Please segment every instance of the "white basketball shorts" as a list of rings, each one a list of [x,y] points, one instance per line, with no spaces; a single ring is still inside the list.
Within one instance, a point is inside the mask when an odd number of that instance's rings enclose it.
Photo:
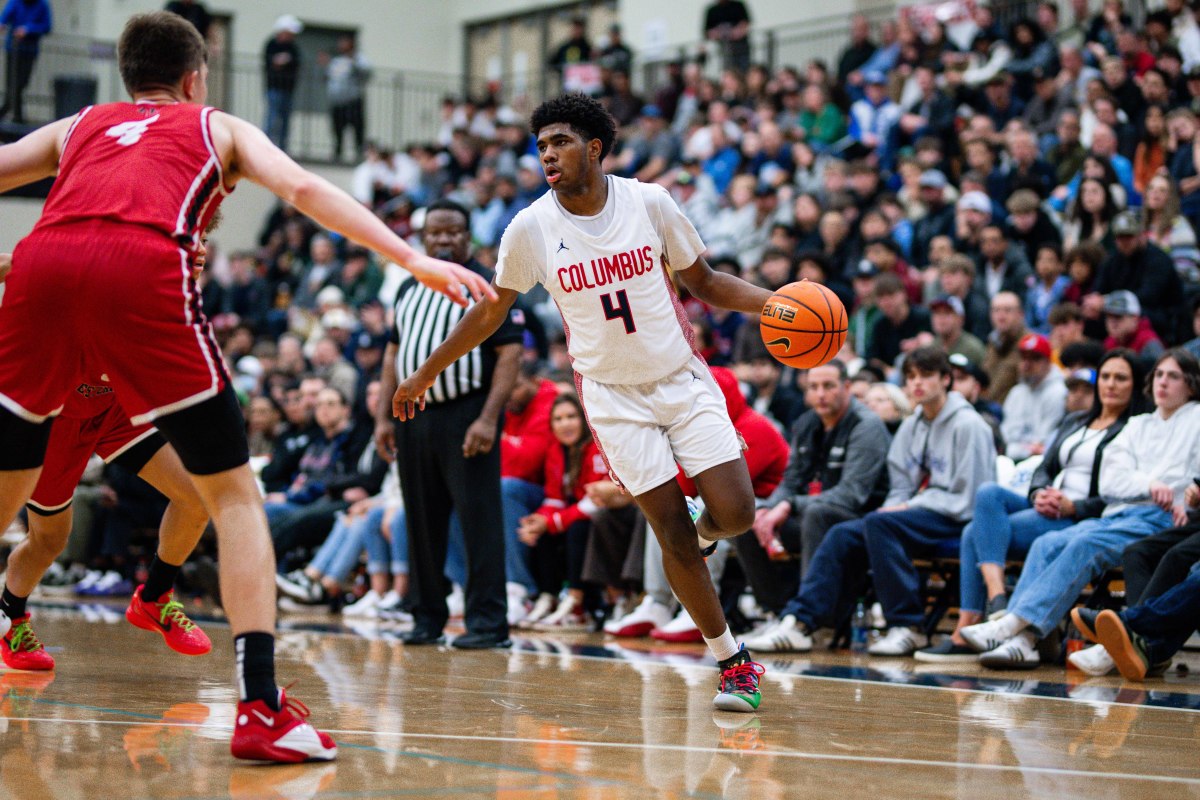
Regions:
[[[674,479],[680,465],[690,478],[712,467],[741,458],[740,442],[729,416],[724,396],[705,362],[694,354],[687,364],[662,380],[646,384],[626,385],[604,384],[576,375],[576,385],[595,438],[614,476],[630,494],[637,496]]]

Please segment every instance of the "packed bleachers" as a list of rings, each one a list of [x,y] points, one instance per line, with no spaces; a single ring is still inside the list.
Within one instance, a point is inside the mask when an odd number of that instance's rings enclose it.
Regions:
[[[790,448],[786,471],[763,479],[758,522],[708,564],[735,623],[748,630],[751,649],[802,652],[820,628],[845,629],[858,597],[879,598],[875,655],[974,660],[996,668],[1025,668],[1062,657],[1048,648],[1083,589],[1121,565],[1124,548],[1186,524],[1197,504],[1200,325],[1200,127],[1200,3],[1169,2],[1135,28],[1120,0],[1107,0],[1094,15],[1086,2],[1042,3],[1003,29],[986,2],[951,27],[934,16],[904,14],[876,30],[858,17],[838,62],[720,70],[692,61],[673,64],[662,84],[640,94],[621,67],[604,66],[601,98],[622,127],[607,171],[665,186],[708,245],[707,262],[772,289],[802,278],[823,282],[843,299],[851,320],[846,344],[832,366],[808,372],[784,368],[766,353],[753,320],[683,298],[702,353],[711,365],[728,368],[729,408],[761,414],[774,429],[751,448]],[[204,281],[204,303],[244,402],[280,564],[280,591],[290,605],[330,604],[352,617],[403,622],[408,553],[399,491],[373,445],[379,376],[398,273],[282,206],[265,219],[257,249],[214,255]],[[510,405],[503,452],[510,623],[553,632],[603,627],[611,634],[699,642],[699,632],[654,574],[653,535],[625,495],[603,476],[544,470],[549,449],[583,447],[549,432],[554,396],[573,390],[560,319],[552,302],[530,298],[524,372]],[[446,99],[436,141],[368,143],[352,191],[394,230],[419,245],[425,205],[447,197],[467,207],[476,258],[492,266],[505,227],[547,189],[524,113],[490,97]],[[157,505],[111,466],[77,499],[77,545],[44,585],[87,593],[129,593]],[[931,594],[912,561],[957,560],[959,597]],[[973,442],[968,465],[958,439],[931,444],[949,408]],[[954,635],[928,647],[930,611],[959,608]],[[198,554],[187,574],[193,593],[211,592],[211,552]],[[528,516],[550,516],[543,495],[576,512],[570,524],[528,525]],[[1132,606],[1174,584],[1149,581],[1144,558],[1137,568],[1154,589],[1125,597]],[[1101,674],[1114,666],[1087,650],[1086,668]],[[452,554],[447,573],[461,585],[463,554]],[[1005,568],[1030,559],[1015,587]]]

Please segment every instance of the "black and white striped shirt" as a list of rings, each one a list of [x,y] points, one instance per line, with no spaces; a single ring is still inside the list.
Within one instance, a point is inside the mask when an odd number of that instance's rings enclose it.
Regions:
[[[395,306],[395,321],[389,340],[397,345],[396,372],[398,381],[403,381],[418,369],[447,337],[468,309],[457,305],[444,295],[426,287],[410,276],[400,285]],[[455,400],[489,389],[496,360],[496,349],[502,345],[522,342],[524,331],[523,311],[514,306],[508,318],[488,340],[454,363],[438,376],[426,397],[427,403],[434,404]],[[471,259],[465,266],[491,282],[492,272],[477,261]]]

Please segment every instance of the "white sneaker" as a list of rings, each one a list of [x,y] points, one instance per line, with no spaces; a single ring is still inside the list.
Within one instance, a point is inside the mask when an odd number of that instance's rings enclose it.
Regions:
[[[346,617],[355,618],[373,618],[377,617],[377,608],[384,597],[372,589],[365,594],[355,602],[346,606],[342,610],[342,615]]]
[[[661,641],[681,643],[691,643],[703,641],[703,635],[685,608],[681,608],[677,616],[666,625],[654,629],[650,634],[652,638]]]
[[[1036,638],[1032,631],[1023,630],[991,650],[983,653],[979,660],[984,667],[1001,670],[1016,669],[1033,669],[1041,665],[1036,646]],[[970,629],[965,627],[963,633]],[[982,625],[970,627],[985,627]],[[984,623],[988,625],[996,623]]]
[[[553,613],[546,617],[541,621],[534,624],[536,630],[561,632],[570,631],[586,631],[591,629],[590,619],[583,607],[581,602],[572,595],[568,594],[558,606]]]
[[[752,637],[743,641],[747,649],[756,652],[808,652],[812,650],[813,644],[811,635],[806,632],[793,615],[787,615],[778,622],[765,628]]]
[[[1068,658],[1069,663],[1086,674],[1097,677],[1108,675],[1116,669],[1115,663],[1104,646],[1097,644],[1071,654]]]
[[[906,626],[888,628],[887,634],[868,647],[867,651],[869,655],[878,656],[894,656],[905,657],[912,656],[921,645],[920,641],[921,635]]]
[[[74,590],[80,594],[87,594],[90,590],[104,575],[103,571],[95,570],[88,570],[82,579],[74,586]]]
[[[531,605],[528,598],[528,590],[520,584],[513,582],[506,582],[507,607],[506,616],[510,627],[516,626],[526,615],[530,609]]]
[[[604,631],[611,635],[619,637],[643,637],[649,635],[654,629],[664,627],[672,621],[672,615],[670,609],[648,594],[636,608],[621,618],[608,621],[604,626]]]
[[[619,620],[630,614],[636,607],[633,597],[626,595],[621,595],[613,606],[609,616],[608,621]]]
[[[1021,621],[1012,614],[1007,614],[997,620],[985,622],[965,627],[959,632],[964,641],[978,652],[983,653],[995,650],[1021,632]]]
[[[533,607],[525,617],[517,623],[517,628],[528,629],[532,629],[534,625],[549,616],[554,610],[556,606],[557,600],[555,596],[545,592],[540,594],[534,603]]]
[[[702,498],[693,498],[685,496],[685,500],[690,519],[697,524],[704,511],[705,507]],[[714,553],[716,542],[711,541],[704,538],[697,534],[698,545],[701,551],[702,555],[706,558]]]
[[[461,619],[464,613],[465,599],[463,588],[457,584],[454,584],[451,592],[446,598],[448,614],[451,619]]]

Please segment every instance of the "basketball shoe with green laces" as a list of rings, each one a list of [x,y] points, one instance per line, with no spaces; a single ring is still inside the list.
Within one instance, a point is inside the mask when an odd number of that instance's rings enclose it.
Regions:
[[[34,671],[42,671],[53,670],[55,665],[54,660],[34,633],[30,623],[30,615],[26,614],[13,620],[11,628],[0,643],[0,656],[7,667],[11,669]]]

